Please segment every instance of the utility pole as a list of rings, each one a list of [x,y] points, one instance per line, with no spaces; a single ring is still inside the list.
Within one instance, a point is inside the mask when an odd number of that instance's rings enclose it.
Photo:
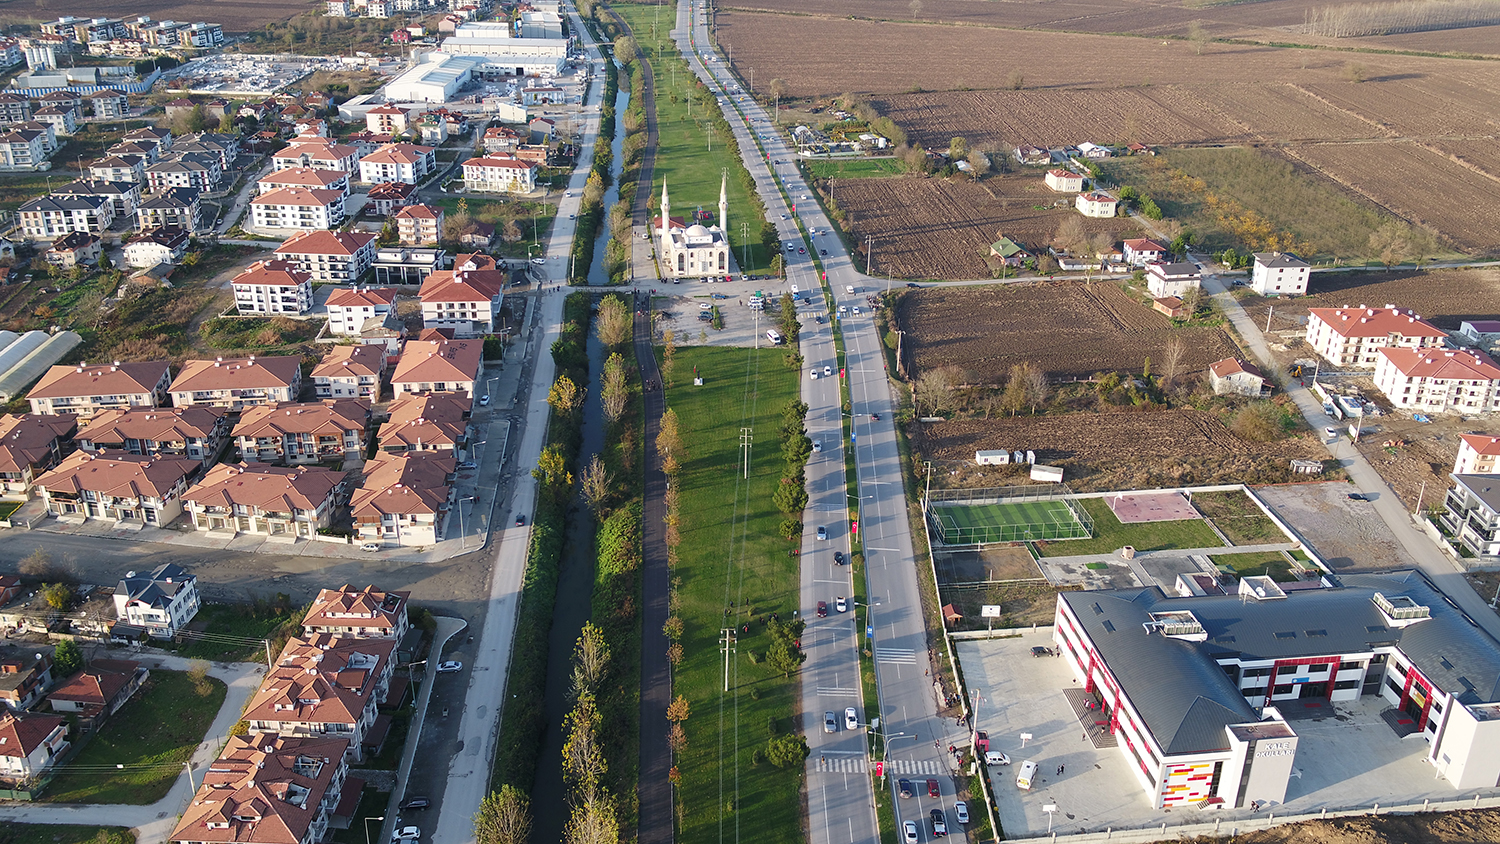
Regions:
[[[1271,305],[1268,311],[1267,320],[1265,331],[1268,334],[1270,330],[1271,320],[1274,313],[1274,305]]]
[[[742,221],[742,258],[741,271],[744,273],[748,264],[748,226],[747,222]]]
[[[750,462],[750,452],[753,439],[753,429],[749,427],[742,427],[740,430],[740,446],[742,454],[742,463],[743,477],[748,479],[748,470]]]
[[[723,680],[723,688],[725,692],[729,691],[729,666],[730,654],[735,652],[735,646],[734,627],[721,629],[721,650],[724,655]]]
[[[873,268],[873,235],[867,235],[867,275],[873,275],[872,266]]]
[[[1420,517],[1422,510],[1422,501],[1425,494],[1425,487],[1426,483],[1424,479],[1419,490],[1419,495],[1414,513],[1412,515]]]

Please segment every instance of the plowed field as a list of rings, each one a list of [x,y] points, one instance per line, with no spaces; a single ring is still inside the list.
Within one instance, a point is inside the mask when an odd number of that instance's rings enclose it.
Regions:
[[[1500,183],[1433,151],[1411,143],[1305,145],[1283,150],[1284,154],[1315,169],[1354,194],[1409,221],[1432,229],[1464,251],[1490,255],[1500,250],[1500,206],[1494,199]]]
[[[1219,327],[1173,328],[1167,318],[1129,298],[1113,283],[1037,282],[961,288],[932,288],[907,293],[902,299],[898,319],[906,333],[904,343],[916,371],[957,365],[971,382],[1001,386],[1013,364],[1032,361],[1054,379],[1084,377],[1100,372],[1141,370],[1147,356],[1160,363],[1168,338],[1181,337],[1188,346],[1181,372],[1195,372],[1238,352],[1230,337]]]
[[[1229,481],[1270,482],[1284,480],[1291,458],[1326,458],[1326,452],[1311,436],[1298,436],[1276,443],[1252,443],[1235,436],[1217,416],[1189,409],[1153,412],[1125,412],[1005,417],[912,425],[912,447],[923,458],[942,462],[950,472],[938,473],[953,486],[992,486],[1012,482],[1018,470],[992,466],[973,468],[974,451],[998,448],[1035,450],[1040,463],[1065,467],[1065,481],[1079,490],[1144,488]]]
[[[942,278],[984,279],[991,276],[985,260],[991,245],[1001,233],[1034,252],[1051,242],[1063,220],[1071,217],[1082,220],[1088,233],[1110,232],[1114,240],[1136,236],[1137,228],[1126,218],[1097,219],[1081,217],[1071,206],[1072,195],[1053,192],[1031,173],[982,180],[921,178],[833,180],[832,187],[835,200],[852,218],[854,239],[861,244],[874,237],[875,267],[878,274],[911,279]],[[1065,203],[1061,208],[1052,205],[1061,199]]]
[[[1241,303],[1258,324],[1264,326],[1268,308],[1274,305],[1277,327],[1285,328],[1282,318],[1295,319],[1305,318],[1309,307],[1383,306],[1389,304],[1412,309],[1441,328],[1455,331],[1465,319],[1500,319],[1500,268],[1479,268],[1462,270],[1401,271],[1390,273],[1315,273],[1311,276],[1309,296],[1275,301],[1250,296]]]

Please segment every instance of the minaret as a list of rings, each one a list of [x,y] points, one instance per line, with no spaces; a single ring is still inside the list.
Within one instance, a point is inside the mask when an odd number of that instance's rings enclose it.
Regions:
[[[667,186],[664,179],[660,206],[661,224],[660,237],[667,238],[670,228],[670,203]]]
[[[725,234],[727,240],[727,169],[723,173],[721,181],[721,190],[718,207],[718,226]]]

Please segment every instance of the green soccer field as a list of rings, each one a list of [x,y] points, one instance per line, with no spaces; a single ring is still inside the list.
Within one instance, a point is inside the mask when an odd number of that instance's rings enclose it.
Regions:
[[[944,543],[949,545],[1052,539],[1088,538],[1091,533],[1064,501],[1013,502],[971,505],[942,505],[932,507]]]

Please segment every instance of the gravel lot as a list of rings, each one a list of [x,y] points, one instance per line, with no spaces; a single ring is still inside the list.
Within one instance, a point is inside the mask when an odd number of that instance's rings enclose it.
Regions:
[[[1348,500],[1347,495],[1358,490],[1354,485],[1342,482],[1285,485],[1256,488],[1256,492],[1275,512],[1289,523],[1336,572],[1385,570],[1417,567],[1416,561],[1409,557],[1368,502]]]

